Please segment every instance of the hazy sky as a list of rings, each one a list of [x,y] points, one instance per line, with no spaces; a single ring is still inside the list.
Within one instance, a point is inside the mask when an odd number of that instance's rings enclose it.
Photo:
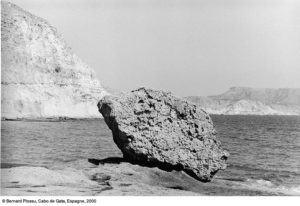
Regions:
[[[219,94],[233,86],[264,87],[272,88],[285,87],[300,87],[300,0],[172,0],[9,0],[34,14],[44,18],[51,24],[56,27],[76,53],[95,70],[98,77],[104,85],[120,90],[130,90],[142,86],[148,86],[154,88],[168,90],[182,96]]]

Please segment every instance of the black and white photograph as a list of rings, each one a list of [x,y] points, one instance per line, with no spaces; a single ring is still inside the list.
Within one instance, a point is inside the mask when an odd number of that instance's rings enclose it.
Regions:
[[[1,2],[1,195],[6,197],[73,196],[93,197],[100,196],[181,196],[199,196],[199,200],[204,196],[268,196],[300,196],[300,0],[6,0]]]

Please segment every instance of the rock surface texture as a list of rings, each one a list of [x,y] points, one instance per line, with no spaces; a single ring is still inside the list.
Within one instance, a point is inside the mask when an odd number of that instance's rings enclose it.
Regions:
[[[7,2],[1,1],[1,40],[2,44],[1,49],[1,56],[2,60],[1,65],[2,72],[1,81],[2,93],[1,97],[2,109],[2,118],[8,118],[12,119],[21,118],[40,118],[65,117],[76,118],[101,117],[96,107],[98,100],[108,93],[103,88],[98,80],[94,76],[93,70],[84,63],[75,55],[55,29],[44,20],[27,12],[15,5]]]
[[[229,153],[220,148],[220,143],[216,137],[216,133],[211,119],[207,113],[199,107],[189,102],[173,96],[169,93],[142,88],[119,96],[107,96],[100,100],[98,104],[99,109],[109,127],[112,131],[114,140],[117,145],[121,150],[125,159],[131,162],[149,166],[157,166],[162,169],[169,170],[183,170],[188,174],[204,182],[210,181],[211,179],[218,170],[226,168],[226,160],[229,155]]]

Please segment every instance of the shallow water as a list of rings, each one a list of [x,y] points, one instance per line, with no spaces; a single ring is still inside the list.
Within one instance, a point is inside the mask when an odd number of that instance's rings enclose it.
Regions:
[[[231,155],[228,160],[228,169],[219,172],[211,183],[206,183],[199,187],[191,188],[191,190],[208,195],[300,195],[300,116],[239,116],[211,115],[220,139],[224,148],[228,150]],[[103,120],[76,120],[72,121],[50,122],[3,121],[1,124],[1,167],[4,168],[26,165],[33,166],[41,166],[49,168],[81,167],[88,158],[101,159],[112,157],[122,157],[121,153],[112,140],[112,135],[110,131]]]

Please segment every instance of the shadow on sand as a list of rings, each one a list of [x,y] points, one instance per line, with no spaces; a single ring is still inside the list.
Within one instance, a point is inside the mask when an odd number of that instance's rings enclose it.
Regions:
[[[167,172],[178,171],[183,171],[195,179],[202,182],[208,182],[208,180],[199,178],[190,170],[185,170],[182,165],[173,165],[168,163],[154,162],[145,161],[141,160],[142,161],[136,161],[129,158],[119,157],[107,157],[109,158],[99,159],[88,159],[88,163],[89,162],[96,165],[109,163],[110,164],[119,164],[123,162],[125,162],[130,163],[134,165],[138,165],[143,167],[154,168],[156,167],[162,170]]]
[[[128,161],[121,157],[107,157],[109,158],[99,159],[88,159],[88,163],[89,162],[95,165],[104,164],[108,163],[111,164],[119,164],[123,162],[128,162]]]

